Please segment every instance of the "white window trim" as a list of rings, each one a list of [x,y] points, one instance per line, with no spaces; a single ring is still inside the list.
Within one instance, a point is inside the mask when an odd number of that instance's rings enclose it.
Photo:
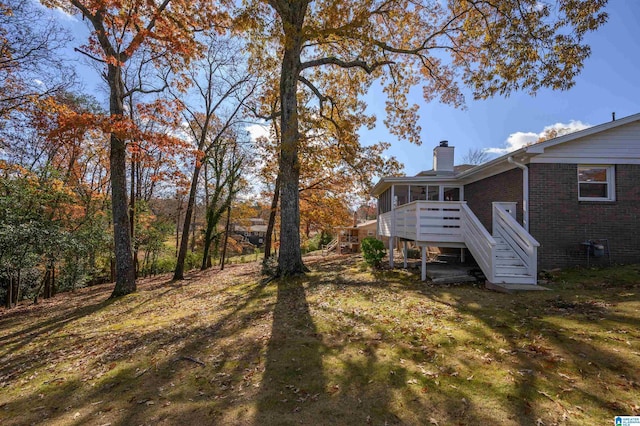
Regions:
[[[457,201],[463,201],[464,199],[464,186],[454,185],[442,185],[440,186],[439,195],[439,199],[444,202],[444,194],[445,188],[448,189],[459,189],[459,196],[460,200]]]
[[[582,164],[578,164],[577,170],[578,196],[578,201],[592,201],[596,202],[601,201],[608,202],[615,201],[615,165]],[[579,168],[606,168],[607,197],[580,197],[580,189],[579,187],[581,183],[588,183],[586,182],[581,182],[579,177],[580,175]]]

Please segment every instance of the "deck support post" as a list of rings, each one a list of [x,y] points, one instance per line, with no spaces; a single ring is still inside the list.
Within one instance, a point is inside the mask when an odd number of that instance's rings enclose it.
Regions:
[[[403,257],[404,263],[403,265],[404,269],[407,269],[408,248],[408,242],[409,241],[405,240],[403,242]]]
[[[426,261],[426,249],[427,249],[425,245],[424,245],[422,246],[421,247],[421,279],[422,281],[426,281],[426,270],[427,266]]]
[[[390,235],[389,240],[389,264],[390,268],[394,268],[394,253],[395,237]]]
[[[460,250],[460,257],[461,263],[465,263],[465,250],[466,249],[462,248]]]

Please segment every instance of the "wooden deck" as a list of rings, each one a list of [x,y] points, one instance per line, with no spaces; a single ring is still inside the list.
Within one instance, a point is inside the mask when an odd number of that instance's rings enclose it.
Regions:
[[[448,201],[444,202],[424,201],[416,201],[396,207],[394,210],[378,215],[378,235],[390,237],[390,248],[396,238],[413,241],[420,247],[467,247],[489,281],[493,283],[502,283],[531,285],[537,283],[537,249],[539,245],[514,218],[515,203],[493,203],[493,225],[494,235],[490,234],[464,201]]]

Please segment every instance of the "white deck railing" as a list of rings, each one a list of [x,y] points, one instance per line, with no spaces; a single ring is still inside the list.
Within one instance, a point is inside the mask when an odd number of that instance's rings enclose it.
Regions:
[[[496,251],[497,242],[493,238],[475,215],[465,203],[462,206],[464,228],[463,231],[465,238],[465,244],[471,253],[488,280],[493,283],[495,277]]]
[[[494,283],[501,275],[496,272],[498,253],[496,239],[490,234],[464,201],[447,202],[425,201],[416,201],[399,206],[395,210],[378,215],[378,236],[397,237],[419,242],[425,245],[457,247],[467,247],[489,281]],[[537,248],[540,244],[515,220],[516,203],[493,203],[493,234],[496,238],[501,237],[521,260],[529,276],[535,279],[537,272]]]
[[[464,203],[458,202],[415,201],[399,206],[394,210],[395,218],[393,222],[395,229],[394,236],[416,241],[435,242],[450,242],[461,243],[465,241],[462,230],[462,219],[461,207]],[[385,222],[391,219],[386,212],[378,223],[385,223],[379,228],[380,235],[386,235],[380,230],[392,228]]]
[[[511,247],[527,267],[528,274],[535,277],[537,273],[537,248],[540,244],[530,235],[500,203],[493,203],[493,231],[494,235],[502,237]]]
[[[382,236],[389,237],[395,235],[393,224],[393,217],[394,211],[388,211],[390,212],[383,213],[378,215],[378,219],[377,224],[378,227],[377,232],[378,236]]]

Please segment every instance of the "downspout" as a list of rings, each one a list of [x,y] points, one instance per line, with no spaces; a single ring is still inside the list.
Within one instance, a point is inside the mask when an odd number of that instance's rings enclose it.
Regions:
[[[528,206],[529,202],[529,177],[528,168],[525,164],[517,162],[511,155],[506,159],[509,163],[514,165],[523,170],[523,226],[526,231],[529,232],[529,210]]]

